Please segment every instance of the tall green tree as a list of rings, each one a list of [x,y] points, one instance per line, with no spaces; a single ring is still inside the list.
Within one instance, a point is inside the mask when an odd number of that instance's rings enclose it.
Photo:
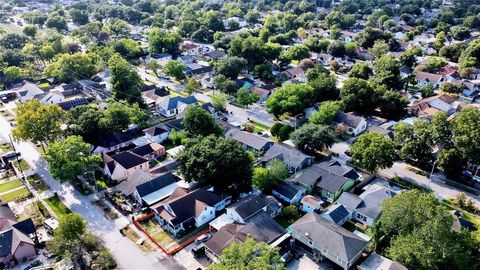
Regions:
[[[169,33],[163,30],[157,29],[159,28],[154,28],[149,34],[149,40],[148,38],[150,51],[152,53],[169,53],[175,56],[179,54],[179,45],[181,41],[181,37],[175,32]]]
[[[69,82],[75,80],[79,80],[89,78],[93,76],[97,71],[97,66],[95,62],[93,57],[89,54],[81,53],[76,53],[74,54],[64,54],[60,55],[55,58],[56,60],[48,65],[45,70],[45,75],[48,77],[54,77],[58,78],[62,82]],[[48,49],[46,48],[40,51],[40,53],[49,54],[44,56],[49,59],[50,52],[44,51]]]
[[[335,140],[335,135],[331,128],[327,126],[322,126],[311,124],[305,124],[299,128],[294,131],[290,136],[296,147],[304,151],[309,154],[316,154],[324,149],[329,148],[334,144]]]
[[[396,142],[401,145],[400,154],[401,158],[409,162],[422,166],[427,166],[432,159],[432,150],[434,143],[431,126],[429,122],[425,120],[420,119],[415,121],[413,125],[402,123],[397,124],[394,128],[394,137]]]
[[[140,93],[142,85],[142,81],[136,70],[130,66],[128,62],[118,54],[114,54],[109,60],[108,63],[109,69],[111,73],[110,83],[112,84],[112,89],[114,93],[116,98],[126,100],[131,103],[136,102],[141,102],[141,98]]]
[[[463,110],[454,118],[453,123],[453,137],[458,150],[462,152],[463,154],[468,160],[477,164],[480,164],[480,146],[477,142],[480,138],[480,133],[477,131],[480,131],[480,111],[476,109],[472,108],[468,108]]]
[[[169,60],[164,66],[164,71],[165,75],[173,77],[178,80],[180,80],[185,77],[184,76],[185,65],[182,63],[178,61],[174,60]]]
[[[252,104],[256,102],[259,98],[257,94],[255,93],[250,93],[247,88],[242,88],[237,91],[237,100],[236,98],[237,103],[245,107],[247,107]]]
[[[347,111],[355,111],[359,113],[366,114],[372,114],[378,105],[379,97],[378,93],[375,88],[370,85],[368,81],[362,79],[352,78],[348,78],[344,83],[340,91],[340,95],[343,102]]]
[[[368,133],[361,135],[350,148],[352,159],[352,161],[355,165],[365,169],[370,172],[376,172],[377,170],[387,168],[392,166],[396,156],[395,151],[395,143],[391,139],[386,137],[382,134],[375,132],[368,132]]]
[[[239,74],[247,65],[247,60],[238,57],[232,56],[233,57],[228,57],[224,59],[222,59],[215,63],[215,72],[218,74],[222,74],[226,76],[227,78],[235,80]]]
[[[223,189],[231,187],[236,188],[237,191],[245,191],[250,189],[252,176],[252,160],[248,153],[235,141],[229,138],[221,137],[212,135],[205,137],[199,137],[189,140],[185,145],[185,149],[178,154],[177,159],[179,172],[185,177],[186,181],[197,181],[210,184],[216,188]]]
[[[384,55],[379,58],[375,61],[374,68],[375,73],[374,78],[374,82],[381,85],[385,86],[389,90],[401,90],[403,87],[403,83],[400,74],[400,65],[398,61],[393,57],[388,55]]]
[[[310,122],[311,123],[319,125],[331,125],[333,122],[337,113],[341,111],[344,105],[337,101],[327,101],[323,103],[322,103],[318,111],[314,112],[309,120]]]
[[[301,113],[305,108],[313,103],[312,101],[313,89],[311,86],[303,84],[287,84],[278,89],[267,99],[266,104],[268,111],[276,116],[279,116],[285,113],[290,113],[291,115],[295,115]]]
[[[14,138],[21,140],[29,140],[35,143],[39,143],[43,146],[56,140],[62,135],[62,131],[61,127],[63,115],[64,115],[62,109],[57,105],[42,105],[38,99],[33,99],[23,104],[19,105],[16,112],[16,120],[17,124],[12,131]]]
[[[211,270],[226,270],[230,269],[243,270],[255,269],[270,270],[283,270],[285,269],[284,265],[280,262],[280,257],[278,249],[271,247],[265,243],[259,242],[255,242],[252,237],[247,237],[243,243],[232,242],[232,244],[224,250],[219,258],[219,262],[215,264],[212,264],[206,269]]]
[[[75,176],[81,174],[86,171],[96,168],[100,164],[101,158],[99,155],[94,155],[90,154],[90,144],[83,142],[82,138],[78,136],[69,136],[63,141],[58,141],[53,143],[48,146],[45,157],[49,166],[49,170],[54,177],[62,181],[73,180]]]
[[[182,121],[189,135],[194,136],[207,136],[211,134],[221,135],[222,129],[216,124],[213,116],[208,112],[201,107],[193,106],[189,106],[185,111],[185,116]]]
[[[254,169],[253,171],[252,184],[264,192],[270,192],[273,187],[279,182],[287,178],[289,174],[288,175],[287,165],[281,161],[277,159],[272,159],[268,164],[267,168],[259,167]]]

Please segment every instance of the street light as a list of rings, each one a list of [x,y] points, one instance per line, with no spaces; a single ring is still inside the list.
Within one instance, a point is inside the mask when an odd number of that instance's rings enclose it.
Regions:
[[[433,164],[431,172],[430,172],[428,185],[431,191],[431,187],[430,185],[432,180],[432,176],[436,165],[438,161],[438,160],[437,158]]]

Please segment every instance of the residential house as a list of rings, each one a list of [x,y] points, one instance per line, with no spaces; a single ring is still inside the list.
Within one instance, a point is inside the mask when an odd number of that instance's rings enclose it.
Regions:
[[[281,73],[290,81],[303,83],[307,82],[307,77],[306,79],[305,73],[303,69],[299,67],[293,67]]]
[[[179,45],[179,49],[186,55],[198,55],[203,54],[209,51],[210,49],[207,47],[202,46],[195,44],[187,42],[184,42]]]
[[[224,249],[228,247],[232,243],[241,243],[245,241],[247,237],[252,237],[257,242],[262,242],[271,245],[285,233],[285,230],[273,219],[265,212],[263,211],[258,213],[245,224],[239,223],[233,223],[227,224],[220,228],[211,239],[205,243],[205,255],[214,263],[218,262],[218,258],[222,255]]]
[[[332,60],[333,62],[334,58],[333,56],[329,54],[319,53],[317,56],[317,60],[324,66],[329,66],[331,62]]]
[[[311,156],[305,154],[299,150],[291,146],[283,144],[275,144],[264,154],[264,156],[259,159],[261,162],[266,163],[274,159],[277,159],[285,163],[287,166],[289,173],[294,173],[299,171],[312,165],[314,158]]]
[[[157,143],[150,143],[135,148],[131,150],[130,151],[135,154],[144,158],[150,161],[158,158],[164,155],[165,155],[165,147]]]
[[[225,135],[225,136],[233,139],[239,142],[245,149],[260,152],[265,152],[273,146],[274,142],[269,139],[263,137],[258,135],[235,128],[231,128]]]
[[[217,212],[223,210],[231,201],[231,197],[225,197],[203,189],[198,189],[190,192],[182,188],[178,188],[165,200],[150,207],[156,213],[155,217],[164,229],[173,235],[176,235],[181,232],[194,228],[198,228],[214,219]]]
[[[185,75],[190,77],[195,76],[200,76],[198,75],[209,73],[213,71],[213,66],[210,65],[206,62],[202,62],[198,61],[200,62],[186,64]]]
[[[147,64],[150,60],[154,60],[158,62],[159,63],[165,62],[171,60],[172,60],[172,55],[168,53],[159,53],[157,54],[151,54],[151,55],[146,57],[146,60]]]
[[[304,248],[307,252],[311,253],[314,259],[321,260],[325,258],[336,264],[344,269],[348,269],[352,268],[361,256],[363,251],[367,249],[369,242],[363,239],[349,231],[327,220],[315,213],[308,213],[289,227],[293,238],[297,241],[301,243]]]
[[[163,200],[171,195],[178,187],[178,186],[172,173],[168,172],[162,175],[157,176],[150,180],[140,184],[136,185],[133,191],[132,195],[140,205],[151,206]]]
[[[227,57],[227,55],[224,51],[214,50],[209,52],[208,52],[203,56],[208,60],[218,60],[223,59]]]
[[[39,100],[41,104],[48,105],[56,104],[64,102],[65,98],[65,97],[60,91],[54,90],[52,90],[48,92],[44,92],[43,94],[35,95],[37,96],[33,97]]]
[[[372,226],[375,221],[380,217],[382,211],[381,206],[383,201],[387,199],[393,198],[397,193],[386,187],[378,185],[370,185],[364,192],[358,196],[346,192],[341,195],[337,201],[337,204],[342,205],[347,209],[352,219],[353,219],[363,224],[368,226]]]
[[[121,132],[115,131],[116,132],[103,133],[101,134],[91,142],[91,153],[98,154],[107,153],[118,150],[131,144],[134,139],[130,131]]]
[[[177,57],[177,61],[178,61],[186,65],[186,64],[190,64],[195,62],[195,57],[192,55],[184,55]]]
[[[160,97],[164,97],[170,95],[170,91],[165,87],[155,87],[153,84],[153,89],[147,89],[143,88],[141,92],[142,99],[143,99],[148,108],[154,108],[155,106],[156,100],[160,98]]]
[[[429,73],[427,72],[420,71],[415,74],[415,79],[419,87],[424,87],[428,85],[432,86],[435,90],[436,89],[438,88],[440,83],[444,82],[445,80],[444,76],[440,74]]]
[[[476,99],[480,92],[480,88],[478,84],[470,81],[463,81],[462,84],[464,89],[463,90],[460,96],[460,100],[464,102],[472,102]]]
[[[338,198],[342,193],[342,192],[350,190],[354,185],[356,181],[363,178],[352,168],[346,165],[342,165],[337,161],[331,158],[328,158],[323,161],[315,165],[319,168],[318,172],[320,175],[319,181],[316,185],[317,192],[322,196],[320,197],[327,199],[327,201],[332,202]]]
[[[273,187],[272,191],[272,195],[287,203],[292,205],[294,204],[298,204],[303,197],[305,196],[306,192],[306,190],[300,186],[295,184],[295,183],[288,181],[281,181]]]
[[[13,89],[12,90],[17,93],[17,96],[20,102],[24,103],[36,97],[36,96],[44,94],[45,92],[39,88],[36,84],[33,83],[28,81],[24,81],[21,86]]]
[[[114,180],[122,180],[128,178],[128,176],[134,173],[138,169],[146,171],[149,169],[148,159],[142,157],[136,154],[129,151],[126,151],[110,156],[107,154],[103,154],[103,160],[104,166],[103,170],[105,174],[109,177]]]
[[[318,111],[321,105],[321,103],[316,103],[311,106],[311,107],[304,109],[305,118],[308,119],[310,119],[313,114]]]
[[[258,213],[262,211],[266,212],[271,218],[275,218],[279,215],[282,208],[282,204],[276,200],[273,196],[255,195],[246,198],[237,202],[226,208],[226,215],[236,222],[242,223],[246,223],[249,219]]]
[[[307,195],[303,197],[300,202],[301,208],[300,208],[303,212],[308,213],[313,212],[317,212],[321,210],[322,209],[321,205],[323,204],[323,201],[320,199],[314,196],[310,195]]]
[[[446,94],[441,95],[434,96],[425,98],[410,105],[408,109],[409,113],[415,116],[425,118],[430,118],[441,111],[446,112],[449,116],[456,112],[455,105],[456,99]]]
[[[198,104],[198,103],[197,99],[193,96],[185,97],[179,96],[173,97],[169,96],[165,96],[158,99],[157,98],[156,104],[156,108],[159,113],[166,117],[171,117],[183,111],[187,108],[188,105],[194,105]]]
[[[152,142],[161,143],[168,139],[169,134],[168,130],[165,129],[160,126],[155,126],[144,130],[144,134],[145,138]]]
[[[249,92],[257,95],[259,98],[257,102],[259,104],[266,101],[270,95],[271,93],[271,91],[262,87],[254,86],[253,87],[249,89]]]
[[[338,112],[335,117],[333,122],[337,124],[337,129],[340,129],[345,130],[346,133],[351,135],[353,136],[357,136],[361,133],[365,131],[367,128],[367,123],[365,118],[354,114],[354,113],[350,112],[346,113],[342,112]]]
[[[0,266],[3,268],[9,268],[12,266],[33,258],[37,255],[35,248],[35,243],[32,239],[36,239],[36,230],[33,221],[29,218],[19,222],[16,221],[16,216],[6,202],[0,202]]]
[[[235,22],[238,26],[239,29],[243,28],[247,26],[247,22],[245,19],[237,17],[231,17],[224,20],[223,21],[224,26],[226,30],[231,30],[231,22]],[[237,30],[235,29],[234,29],[232,30]]]
[[[372,252],[358,267],[359,270],[407,270],[407,268],[398,262],[397,261],[393,261],[380,255],[375,252]]]

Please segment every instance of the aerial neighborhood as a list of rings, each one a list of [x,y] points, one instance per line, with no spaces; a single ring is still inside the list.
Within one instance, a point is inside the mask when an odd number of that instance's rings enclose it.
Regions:
[[[0,0],[0,269],[198,269],[217,270],[270,269],[274,270],[333,269],[385,270],[390,269],[480,269],[480,2],[473,0],[321,0],[317,1],[241,0]]]

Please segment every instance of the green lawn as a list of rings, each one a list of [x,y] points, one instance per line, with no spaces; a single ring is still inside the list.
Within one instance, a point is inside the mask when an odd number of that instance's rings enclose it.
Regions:
[[[27,178],[27,181],[33,186],[36,191],[40,193],[45,191],[49,189],[49,186],[45,184],[45,183],[41,178],[41,177],[37,175],[33,175],[33,176]]]
[[[31,194],[30,193],[26,187],[22,187],[22,188],[6,193],[0,196],[0,199],[5,202],[18,201],[28,198]]]
[[[24,171],[24,172],[30,169],[30,166],[29,165],[25,160],[21,159],[19,163],[16,161],[13,162],[13,165],[18,168]]]
[[[10,144],[6,143],[2,144],[0,144],[0,151],[3,151],[5,153],[12,151],[13,151],[13,149]]]
[[[0,23],[0,28],[5,29],[5,30],[7,34],[10,33],[22,34],[23,30],[23,28],[15,24],[5,23]]]
[[[58,197],[59,196],[53,196],[53,197],[45,199],[45,201],[52,209],[57,215],[60,218],[65,215],[71,213],[71,210],[62,203]]]
[[[14,180],[2,183],[1,185],[0,183],[0,193],[2,193],[15,188],[19,187],[23,185],[21,181],[17,179],[18,180]]]

